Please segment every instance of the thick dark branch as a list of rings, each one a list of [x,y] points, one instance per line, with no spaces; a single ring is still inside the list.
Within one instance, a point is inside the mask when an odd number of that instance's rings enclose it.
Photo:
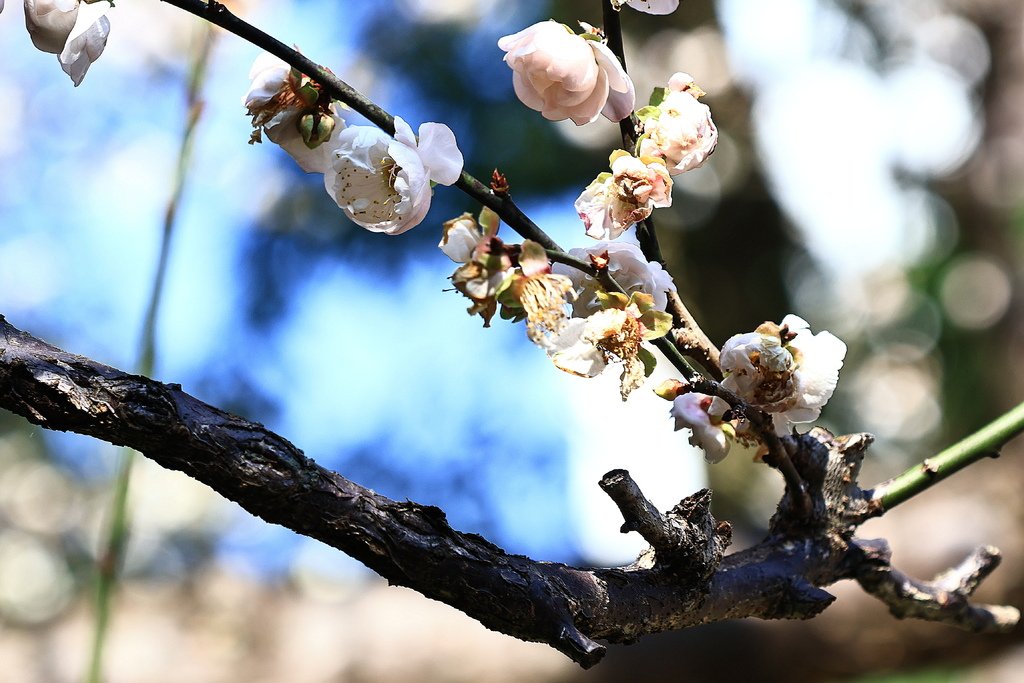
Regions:
[[[828,606],[833,598],[819,587],[855,575],[849,542],[854,527],[846,522],[846,504],[864,500],[853,484],[866,442],[858,437],[833,438],[821,429],[798,439],[793,461],[813,490],[813,515],[797,519],[784,499],[765,542],[721,559],[729,535],[727,527],[716,523],[708,510],[709,496],[699,491],[664,516],[652,517],[651,507],[639,502],[625,507],[649,522],[667,519],[679,533],[665,531],[665,542],[682,539],[682,547],[649,566],[588,570],[511,555],[477,535],[454,531],[439,508],[391,500],[318,466],[286,440],[260,425],[209,406],[172,385],[129,374],[59,350],[16,329],[0,316],[0,406],[46,428],[90,435],[114,444],[130,446],[166,468],[183,471],[254,514],[328,544],[356,558],[392,583],[407,586],[465,612],[490,628],[526,640],[548,643],[585,667],[597,663],[606,649],[595,641],[628,642],[647,634],[733,618],[810,618]]]
[[[998,550],[990,546],[978,548],[959,565],[944,572],[929,582],[917,581],[891,566],[889,546],[884,540],[856,541],[855,547],[862,553],[855,578],[865,590],[885,603],[896,618],[917,618],[944,623],[974,632],[1002,632],[1014,627],[1020,618],[1020,611],[1014,607],[974,604],[968,600],[982,580],[998,566],[1001,558]]]

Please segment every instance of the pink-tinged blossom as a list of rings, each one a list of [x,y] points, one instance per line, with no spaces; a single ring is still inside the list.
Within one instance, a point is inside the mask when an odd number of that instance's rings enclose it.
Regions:
[[[35,47],[42,51],[60,55],[63,50],[70,34],[75,25],[79,9],[79,0],[25,0],[24,5],[26,26]]]
[[[794,315],[786,315],[780,326],[766,321],[755,332],[732,336],[722,348],[720,362],[724,375],[723,386],[755,406],[772,414],[775,430],[780,435],[787,434],[793,425],[815,421],[834,391],[846,351],[846,345],[829,332],[811,333],[807,322]]]
[[[611,173],[602,173],[587,187],[574,204],[578,214],[584,223],[587,235],[598,240],[613,240],[637,222],[648,217],[654,209],[670,206],[672,181],[663,161],[652,157],[635,157],[621,150],[616,150],[610,157]]]
[[[71,79],[76,87],[82,82],[89,68],[100,56],[104,50],[110,31],[110,24],[108,18],[104,15],[98,18],[81,33],[69,40],[59,56],[59,61],[64,71]]]
[[[708,414],[714,400],[711,396],[692,392],[683,394],[674,399],[670,413],[675,423],[675,430],[690,429],[692,434],[689,440],[691,444],[704,450],[706,460],[710,463],[717,463],[726,457],[730,448],[730,444],[722,427],[721,418]]]
[[[594,121],[601,114],[613,121],[619,121],[632,114],[635,104],[635,93],[633,83],[613,53],[591,33],[589,38],[576,34],[563,24],[549,20],[533,25],[517,33],[502,37],[498,42],[499,48],[506,52],[504,60],[513,71],[513,85],[517,96],[525,105],[539,112],[549,120],[571,119],[577,126]]]
[[[337,110],[337,104],[322,96],[317,86],[308,78],[294,70],[284,61],[265,51],[257,57],[249,72],[250,88],[243,97],[243,103],[251,116],[255,130],[250,142],[261,142],[260,130],[287,152],[306,173],[325,173],[330,166],[333,143],[345,125]]]
[[[667,291],[677,291],[671,277],[658,262],[648,262],[638,246],[627,242],[617,242],[601,241],[589,247],[570,249],[569,255],[584,262],[590,262],[591,256],[600,257],[607,254],[607,272],[629,294],[640,292],[652,295],[654,308],[663,311],[667,308]],[[573,304],[573,315],[583,317],[602,309],[598,294],[604,291],[596,279],[573,267],[556,263],[553,267],[554,272],[566,275],[571,280],[577,296]]]
[[[641,155],[663,158],[670,173],[674,175],[700,167],[715,149],[718,139],[718,131],[711,117],[710,109],[697,99],[704,94],[688,74],[678,72],[670,78],[663,101],[656,107],[649,107],[642,110],[643,132],[639,148]]]
[[[615,9],[620,9],[624,4],[636,10],[645,13],[655,15],[666,15],[672,13],[678,8],[679,0],[612,0],[612,4]]]
[[[463,157],[457,146],[454,134],[447,126],[437,123],[426,123],[420,126],[418,142],[409,125],[402,118],[394,117],[396,133],[393,139],[378,128],[369,126],[351,126],[341,132],[333,151],[331,167],[325,174],[325,187],[330,195],[351,220],[370,231],[394,235],[400,234],[419,224],[429,210],[432,194],[431,182],[450,186],[459,178],[463,165]]]

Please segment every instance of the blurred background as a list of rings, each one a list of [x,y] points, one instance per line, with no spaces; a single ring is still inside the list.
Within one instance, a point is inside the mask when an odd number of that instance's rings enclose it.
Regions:
[[[820,422],[835,431],[876,434],[862,483],[879,482],[976,429],[1024,397],[1024,6],[1017,0],[776,0],[686,0],[669,18],[623,10],[627,65],[641,98],[682,69],[705,90],[722,138],[706,166],[676,178],[674,205],[655,214],[664,251],[681,293],[715,343],[793,311],[850,345],[839,388]],[[321,176],[304,175],[274,144],[247,146],[250,128],[241,100],[257,50],[228,34],[215,37],[190,179],[181,203],[157,334],[157,377],[280,432],[318,462],[386,495],[442,506],[456,528],[483,534],[511,552],[576,564],[627,564],[643,544],[618,532],[617,512],[595,484],[607,469],[625,466],[663,510],[710,481],[716,515],[736,526],[736,548],[757,541],[781,491],[780,480],[741,452],[710,469],[667,420],[667,404],[640,392],[622,405],[614,377],[584,380],[559,374],[519,328],[498,321],[486,331],[446,280],[455,266],[436,248],[442,221],[475,208],[458,190],[438,188],[428,220],[400,238],[373,235],[348,222],[323,190]],[[316,542],[259,521],[188,478],[141,460],[131,486],[132,531],[106,659],[109,681],[616,681],[621,680],[1018,681],[1024,674],[1020,635],[970,636],[942,626],[897,621],[854,585],[833,586],[840,600],[821,617],[806,623],[735,622],[649,637],[585,673],[546,646],[519,643],[417,594],[385,585],[353,561]],[[126,369],[133,368],[185,118],[186,59],[204,29],[191,16],[156,2],[118,3],[106,51],[76,91],[51,55],[33,50],[15,0],[0,15],[0,103],[0,310],[13,324],[65,349]],[[499,166],[525,211],[566,248],[587,244],[571,203],[618,145],[617,126],[602,119],[585,127],[548,122],[516,101],[496,39],[547,18],[601,24],[598,1],[254,0],[231,5],[237,13],[308,54],[411,124],[440,120],[453,128],[471,173],[484,180]],[[82,680],[90,643],[92,570],[108,512],[117,449],[87,438],[40,431],[8,413],[0,418],[0,679],[19,683]],[[1024,444],[1012,443],[998,460],[981,463],[861,530],[892,541],[897,566],[926,579],[983,542],[1000,546],[1006,557],[981,599],[1024,605]]]

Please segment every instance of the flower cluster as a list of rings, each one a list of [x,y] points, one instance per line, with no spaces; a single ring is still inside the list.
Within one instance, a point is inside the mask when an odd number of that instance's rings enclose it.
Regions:
[[[845,344],[829,332],[811,334],[807,322],[794,315],[787,315],[780,324],[765,322],[753,332],[733,336],[723,345],[720,361],[725,378],[722,385],[753,406],[770,414],[777,435],[787,435],[794,425],[815,421],[835,389],[846,350]],[[734,416],[724,400],[688,390],[681,382],[669,380],[657,388],[655,393],[674,403],[670,412],[676,430],[687,429],[691,431],[690,443],[703,449],[707,460],[713,463],[725,458],[733,442],[754,443],[749,424]]]
[[[80,13],[81,0],[24,0],[24,7],[26,27],[34,46],[41,51],[56,54],[62,68],[76,87],[81,83],[91,64],[99,58],[105,48],[110,29],[109,21],[105,14],[94,12]],[[84,0],[88,3],[95,3],[99,0]],[[0,0],[0,12],[4,3]]]
[[[286,150],[306,172],[324,173],[324,184],[328,193],[351,220],[370,231],[394,235],[402,233],[421,223],[429,208],[432,196],[432,183],[452,185],[462,173],[463,158],[451,129],[440,123],[425,123],[420,127],[418,139],[404,119],[396,117],[394,138],[374,126],[346,126],[337,111],[337,106],[318,84],[275,57],[265,54],[257,58],[250,72],[251,85],[243,100],[255,128],[251,142],[260,142],[262,133]]]

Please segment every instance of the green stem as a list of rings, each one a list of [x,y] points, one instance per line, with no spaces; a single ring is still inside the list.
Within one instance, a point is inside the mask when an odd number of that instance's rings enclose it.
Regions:
[[[878,516],[922,492],[956,472],[985,457],[997,457],[1004,444],[1024,431],[1024,402],[959,442],[897,476],[871,489],[872,516]]]
[[[156,357],[156,328],[165,282],[171,243],[178,210],[186,184],[193,148],[194,134],[203,108],[199,96],[204,82],[215,35],[211,27],[207,25],[200,36],[198,49],[190,61],[186,94],[187,118],[180,145],[174,182],[165,208],[158,262],[144,317],[136,369],[139,374],[149,376],[154,373]],[[130,477],[138,453],[130,448],[121,449],[114,487],[110,520],[107,529],[107,540],[97,562],[95,601],[94,632],[86,681],[90,683],[100,683],[102,679],[103,657],[110,618],[112,599],[118,580],[129,535],[130,517],[127,503]]]

